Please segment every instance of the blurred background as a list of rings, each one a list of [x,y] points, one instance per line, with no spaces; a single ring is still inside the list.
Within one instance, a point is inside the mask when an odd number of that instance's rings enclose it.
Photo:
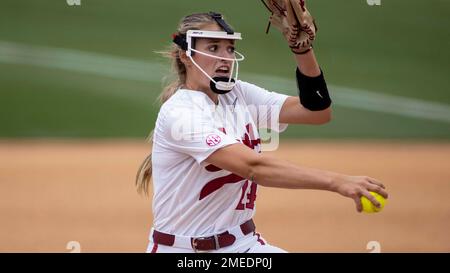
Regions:
[[[228,21],[244,38],[236,48],[247,57],[240,67],[240,78],[277,92],[293,95],[297,92],[294,73],[295,63],[285,42],[274,27],[267,36],[265,30],[269,14],[260,1],[216,0],[177,1],[173,0],[128,1],[86,0],[3,0],[0,9],[0,252],[68,252],[67,241],[78,241],[85,252],[144,252],[151,221],[151,199],[139,197],[133,187],[135,170],[151,148],[144,140],[153,127],[159,108],[157,98],[163,86],[162,78],[170,74],[169,62],[155,52],[166,49],[181,18],[189,13],[215,11],[223,13]],[[381,179],[390,187],[393,198],[382,213],[371,216],[356,214],[351,202],[329,193],[262,189],[259,196],[258,225],[270,242],[295,252],[366,252],[366,242],[381,241],[384,251],[450,251],[450,206],[447,200],[450,193],[450,50],[450,2],[445,0],[380,0],[380,5],[369,5],[366,0],[328,1],[310,0],[307,4],[319,27],[315,51],[326,77],[334,104],[332,122],[322,126],[290,126],[282,136],[281,148],[274,154],[300,164],[343,172],[372,175]],[[289,237],[297,232],[304,234],[298,238]]]

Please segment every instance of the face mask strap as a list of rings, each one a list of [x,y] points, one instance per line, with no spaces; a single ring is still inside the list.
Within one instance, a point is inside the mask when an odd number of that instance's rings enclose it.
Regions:
[[[195,66],[207,77],[212,81],[215,83],[216,83],[211,76],[207,75],[209,74],[205,72],[200,66],[201,65],[198,65],[192,57],[193,56],[188,56]]]
[[[236,51],[235,52],[238,56],[239,54],[239,59],[237,58],[227,58],[215,56],[204,52],[193,49],[191,49],[192,51],[205,56],[217,59],[230,61],[234,62],[232,64],[230,76],[231,76],[229,80],[228,79],[228,83],[231,83],[233,78],[237,80],[238,79],[239,61],[241,61],[245,59],[244,55]],[[188,56],[197,68],[215,84],[217,84],[217,81],[216,81],[203,70],[195,61],[192,57],[193,56]],[[235,77],[232,77],[234,72],[235,66],[236,64],[236,73]]]
[[[210,87],[212,91],[218,94],[225,94],[232,90],[234,87],[236,83],[234,79],[230,77],[231,78],[227,78],[217,77],[213,78],[201,68],[201,66],[196,63],[190,55],[189,57],[190,59],[193,63],[210,81]]]
[[[213,12],[209,12],[209,14],[217,23],[218,24],[228,33],[226,34],[234,34],[234,30],[227,24],[223,18],[223,16],[219,13]]]
[[[194,52],[198,53],[202,55],[217,59],[231,61],[243,61],[245,58],[246,57],[242,54],[236,51],[235,52],[238,56],[239,54],[239,58],[229,58],[221,57],[210,54],[191,48],[190,50]]]
[[[176,34],[176,33],[172,35],[173,41],[176,44],[183,50],[186,51],[188,50],[188,44],[186,40],[186,35],[184,34]]]

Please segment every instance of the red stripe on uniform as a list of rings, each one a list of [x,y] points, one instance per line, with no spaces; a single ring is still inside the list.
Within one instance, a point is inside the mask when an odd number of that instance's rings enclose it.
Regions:
[[[156,253],[158,248],[158,244],[155,243],[152,249],[151,253]]]
[[[210,194],[216,191],[222,187],[226,184],[231,183],[236,183],[241,181],[245,179],[233,173],[232,174],[222,177],[220,177],[208,182],[201,190],[199,200],[201,200]]]
[[[267,244],[260,238],[260,234],[258,233],[256,233],[257,237],[258,237],[257,241],[262,245],[263,245]]]
[[[214,165],[211,164],[207,166],[206,165],[205,169],[210,172],[214,172],[221,171],[222,169],[217,167]]]

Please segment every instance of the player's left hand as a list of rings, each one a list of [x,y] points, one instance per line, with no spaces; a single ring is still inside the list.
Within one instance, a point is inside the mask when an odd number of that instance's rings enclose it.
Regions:
[[[296,54],[302,54],[308,52],[312,46],[312,44],[316,37],[317,29],[314,19],[306,8],[304,0],[261,0],[268,9],[272,13],[269,20],[270,22],[266,32],[269,30],[270,24],[273,24],[283,35],[287,41],[292,52]]]

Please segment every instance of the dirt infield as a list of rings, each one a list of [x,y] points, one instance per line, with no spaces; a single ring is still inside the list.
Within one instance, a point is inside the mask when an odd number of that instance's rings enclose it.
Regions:
[[[370,252],[365,247],[370,240],[380,242],[382,252],[421,252],[450,251],[450,143],[437,144],[369,142],[322,142],[302,141],[297,143],[283,142],[280,149],[273,155],[299,164],[353,174],[365,174],[381,179],[387,186],[391,196],[384,211],[376,215],[357,214],[351,200],[328,192],[304,190],[285,190],[259,187],[256,220],[257,228],[269,242],[292,252]],[[146,249],[148,233],[152,221],[151,201],[137,195],[133,187],[135,171],[150,148],[143,142],[119,141],[78,142],[74,141],[0,141],[0,252],[69,252],[65,245],[70,241],[79,241],[82,252],[142,252]]]

